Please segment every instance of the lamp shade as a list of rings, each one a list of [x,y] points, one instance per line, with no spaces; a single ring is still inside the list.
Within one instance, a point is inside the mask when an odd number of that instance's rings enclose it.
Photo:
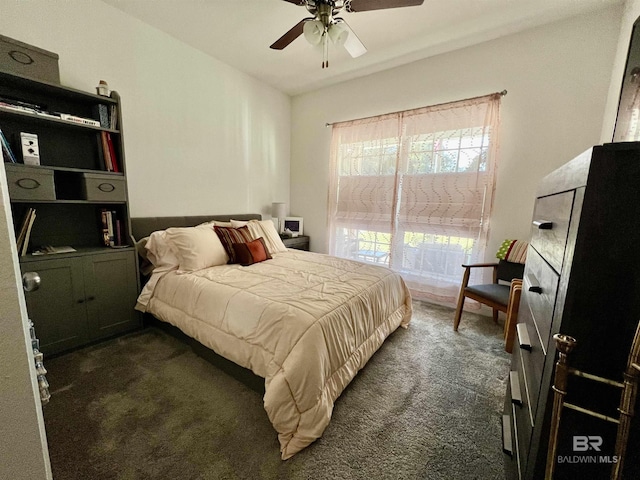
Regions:
[[[339,46],[344,45],[349,35],[349,30],[344,23],[340,22],[336,22],[330,26],[328,32],[329,36],[333,43]]]
[[[303,28],[303,33],[306,40],[312,45],[317,45],[321,42],[324,32],[324,27],[323,23],[319,20],[311,20],[304,23]]]
[[[286,217],[287,213],[287,208],[286,203],[282,202],[273,202],[272,205],[272,217],[280,219]]]

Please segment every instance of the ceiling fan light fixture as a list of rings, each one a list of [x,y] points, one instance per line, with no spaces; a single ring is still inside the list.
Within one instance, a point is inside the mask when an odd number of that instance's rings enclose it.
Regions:
[[[304,23],[303,30],[304,36],[308,43],[312,45],[318,45],[321,41],[324,34],[324,26],[322,22],[318,20],[311,20]]]
[[[344,23],[340,22],[336,22],[330,26],[328,30],[328,34],[332,42],[336,45],[340,46],[344,45],[348,37],[350,32],[348,28]]]

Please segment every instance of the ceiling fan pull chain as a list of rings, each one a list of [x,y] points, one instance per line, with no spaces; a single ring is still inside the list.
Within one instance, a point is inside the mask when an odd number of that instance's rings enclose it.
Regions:
[[[322,68],[328,68],[329,64],[328,59],[328,36],[325,29],[325,33],[323,35],[323,61]]]

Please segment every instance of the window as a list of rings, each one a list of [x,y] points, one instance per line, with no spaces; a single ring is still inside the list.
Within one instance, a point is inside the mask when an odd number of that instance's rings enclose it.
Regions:
[[[462,273],[461,264],[483,259],[488,230],[495,176],[495,160],[500,94],[333,125],[329,213],[330,237],[330,254],[376,264],[384,264],[401,273],[416,296],[448,303],[454,303]]]

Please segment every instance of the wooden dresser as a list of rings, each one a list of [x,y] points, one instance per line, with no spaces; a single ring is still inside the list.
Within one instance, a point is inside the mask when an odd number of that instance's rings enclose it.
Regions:
[[[554,365],[557,356],[552,334],[561,333],[577,338],[578,343],[570,358],[571,366],[599,376],[621,380],[640,313],[640,143],[604,144],[594,147],[545,177],[539,187],[535,204],[514,349],[503,417],[503,445],[506,455],[506,478],[544,479],[552,407]],[[615,441],[616,425],[565,408],[562,419],[555,478],[609,478]],[[572,377],[566,401],[618,418],[619,389]],[[601,451],[574,449],[574,436],[602,436]],[[625,458],[625,472],[629,478],[640,478],[632,453]],[[631,436],[639,429],[636,421]]]

